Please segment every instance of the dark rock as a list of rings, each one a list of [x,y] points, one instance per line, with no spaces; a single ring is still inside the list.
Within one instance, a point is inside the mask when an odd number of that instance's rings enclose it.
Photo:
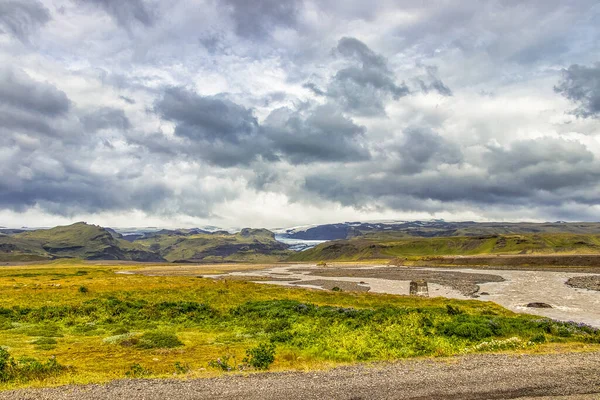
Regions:
[[[484,296],[488,296],[490,294],[487,292],[481,292],[480,295]]]
[[[552,306],[546,303],[540,302],[534,302],[527,304],[526,308],[527,307],[532,308],[553,308]]]

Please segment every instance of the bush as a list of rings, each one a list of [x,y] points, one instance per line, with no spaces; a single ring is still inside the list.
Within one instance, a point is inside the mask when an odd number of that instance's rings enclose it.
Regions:
[[[208,364],[208,366],[214,368],[219,369],[223,371],[231,371],[233,368],[233,366],[229,364],[230,358],[232,358],[228,355],[217,358],[216,360],[211,360]]]
[[[184,374],[188,373],[191,369],[189,365],[187,364],[183,364],[179,362],[175,362],[174,366],[175,368],[176,374]]]
[[[448,304],[449,305],[446,305],[447,314],[452,316],[461,314],[463,313],[461,309],[458,307],[454,307]]]
[[[133,378],[145,377],[144,376],[150,375],[151,372],[143,367],[138,363],[135,363],[130,366],[130,369],[124,374],[128,377]]]
[[[162,348],[170,348],[179,347],[184,345],[178,338],[175,334],[171,333],[163,332],[146,332],[140,337],[138,342],[137,347],[145,349]]]
[[[54,357],[45,362],[41,362],[36,359],[27,357],[23,357],[16,361],[11,357],[9,352],[5,348],[0,348],[0,382],[19,381],[24,382],[35,379],[40,380],[52,376],[58,375],[68,368],[59,364]]]
[[[246,358],[242,361],[259,370],[267,370],[274,361],[275,359],[275,344],[265,344],[263,343],[254,348],[246,350]]]
[[[10,363],[11,359],[10,354],[7,350],[2,347],[0,347],[0,374],[1,374],[6,370]]]
[[[454,336],[472,340],[476,341],[493,336],[493,333],[490,327],[486,325],[473,322],[452,322],[444,325],[441,331],[444,335],[449,336]]]
[[[79,292],[80,293],[85,294],[89,292],[89,289],[85,286],[80,286],[78,290]]]

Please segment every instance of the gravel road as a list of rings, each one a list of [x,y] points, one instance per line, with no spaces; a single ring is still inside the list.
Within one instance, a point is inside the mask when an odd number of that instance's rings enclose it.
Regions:
[[[183,381],[169,380],[122,380],[103,385],[71,386],[49,389],[34,389],[0,392],[0,399],[21,400],[46,399],[51,400],[74,399],[80,400],[103,399],[165,400],[170,399],[235,399],[254,400],[287,399],[319,400],[328,399],[361,400],[394,399],[443,400],[548,399],[583,400],[600,399],[600,352],[540,355],[509,355],[499,354],[473,355],[453,358],[418,360],[344,367],[327,371],[304,373],[265,373]]]

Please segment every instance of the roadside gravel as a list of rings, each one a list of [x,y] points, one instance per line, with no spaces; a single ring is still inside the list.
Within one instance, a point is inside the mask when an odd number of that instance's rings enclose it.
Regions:
[[[424,400],[457,400],[532,399],[595,400],[600,399],[600,352],[534,355],[479,354],[460,357],[358,365],[317,372],[269,373],[228,376],[219,378],[182,381],[172,380],[122,380],[103,385],[69,386],[47,389],[34,389],[0,392],[0,400],[126,399],[143,400],[189,399],[233,399],[256,400],[282,399],[291,400],[301,399],[306,400],[340,399],[349,400],[403,399]]]

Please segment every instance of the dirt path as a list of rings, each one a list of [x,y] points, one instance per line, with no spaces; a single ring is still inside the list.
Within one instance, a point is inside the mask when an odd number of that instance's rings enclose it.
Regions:
[[[329,371],[305,373],[270,373],[184,381],[164,380],[123,380],[104,385],[70,386],[59,388],[0,392],[0,399],[21,400],[46,399],[50,400],[73,399],[81,400],[98,399],[142,399],[147,400],[186,399],[233,399],[256,400],[280,399],[293,400],[299,399],[308,400],[339,399],[354,400],[398,399],[439,400],[443,399],[479,400],[540,398],[578,400],[600,399],[600,352],[541,355],[474,355],[456,358],[429,360],[412,360],[387,364],[362,365],[339,368]]]

